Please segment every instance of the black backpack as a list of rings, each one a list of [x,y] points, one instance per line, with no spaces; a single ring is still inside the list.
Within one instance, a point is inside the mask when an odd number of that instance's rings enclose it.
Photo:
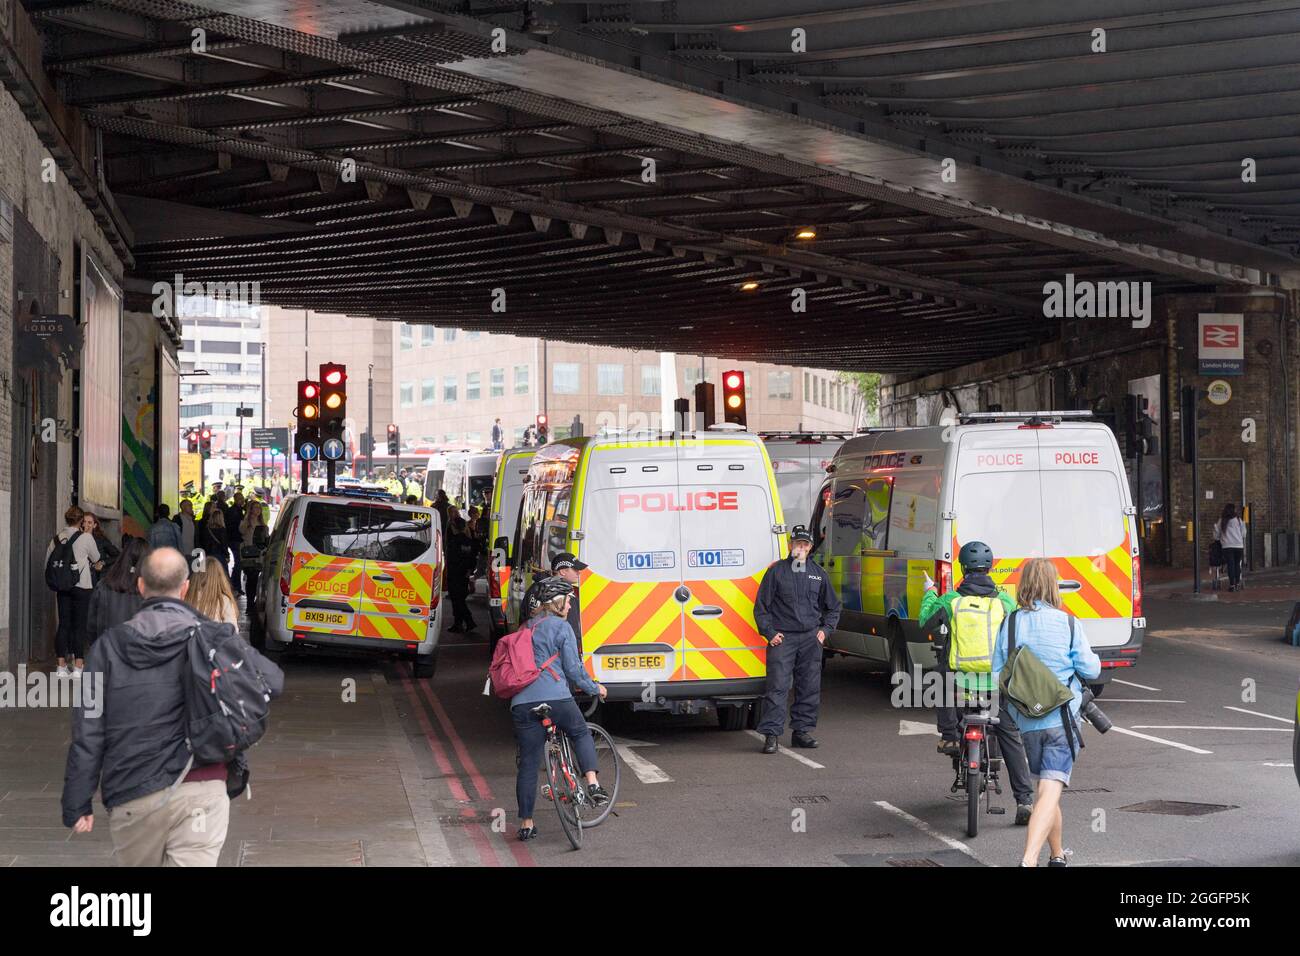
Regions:
[[[57,592],[70,592],[79,585],[80,573],[77,569],[73,548],[73,544],[84,532],[76,531],[65,540],[61,540],[56,536],[53,541],[53,548],[47,560],[45,571],[46,583],[50,590]]]
[[[205,621],[190,628],[186,688],[186,731],[195,764],[227,764],[262,738],[267,728],[271,700],[283,690],[283,673],[279,667],[250,646],[231,624]]]

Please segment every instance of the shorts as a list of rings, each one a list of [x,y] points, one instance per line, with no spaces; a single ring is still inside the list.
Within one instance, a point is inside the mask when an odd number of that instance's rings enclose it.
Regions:
[[[1041,779],[1059,781],[1068,787],[1074,757],[1063,727],[1044,730],[1022,732],[1022,737],[1030,770],[1033,775]]]

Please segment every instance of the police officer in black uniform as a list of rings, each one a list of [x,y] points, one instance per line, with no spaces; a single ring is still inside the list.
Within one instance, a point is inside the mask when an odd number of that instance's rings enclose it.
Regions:
[[[553,576],[558,576],[576,589],[580,584],[580,572],[586,569],[588,565],[569,552],[558,553],[552,560],[550,574],[538,573],[525,594],[521,604],[523,621],[527,621],[533,617],[538,608],[537,594],[543,582]],[[567,619],[580,639],[579,607],[576,590]]]
[[[796,526],[791,533],[791,556],[771,565],[762,579],[753,612],[759,632],[768,642],[766,692],[758,732],[764,735],[763,754],[775,753],[785,721],[788,696],[793,682],[795,700],[790,710],[793,747],[814,748],[819,745],[810,733],[818,718],[823,645],[827,635],[837,624],[842,607],[825,570],[809,558],[813,539],[806,526]]]

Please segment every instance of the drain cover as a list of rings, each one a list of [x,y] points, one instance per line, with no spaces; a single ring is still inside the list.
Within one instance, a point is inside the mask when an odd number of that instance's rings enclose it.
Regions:
[[[1124,811],[1183,816],[1200,816],[1238,808],[1236,805],[1224,805],[1165,800],[1154,800],[1118,808]]]
[[[790,798],[791,802],[797,805],[807,805],[829,803],[831,799],[826,795],[795,795]]]
[[[885,860],[888,865],[896,867],[942,867],[940,863],[928,858],[892,858]]]
[[[1068,788],[1063,792],[1066,794],[1083,794],[1112,793],[1110,789],[1103,787],[1095,787],[1091,788]]]

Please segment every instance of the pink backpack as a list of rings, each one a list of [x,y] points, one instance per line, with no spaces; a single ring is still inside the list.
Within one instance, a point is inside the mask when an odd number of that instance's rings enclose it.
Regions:
[[[496,646],[489,669],[489,678],[494,694],[504,699],[510,699],[532,684],[541,674],[541,669],[545,668],[559,681],[559,676],[549,667],[560,655],[552,655],[539,668],[536,663],[532,639],[533,629],[526,625],[519,630],[501,638]]]

